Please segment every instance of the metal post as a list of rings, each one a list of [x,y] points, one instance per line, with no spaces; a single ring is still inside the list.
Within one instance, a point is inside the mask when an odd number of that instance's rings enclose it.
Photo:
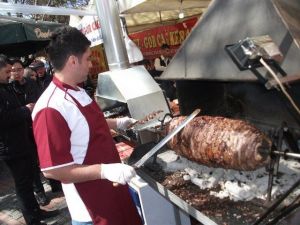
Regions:
[[[109,68],[111,71],[125,69],[129,68],[130,65],[121,28],[120,19],[117,7],[117,4],[115,0],[95,0],[97,14],[99,18],[103,36],[103,40]]]

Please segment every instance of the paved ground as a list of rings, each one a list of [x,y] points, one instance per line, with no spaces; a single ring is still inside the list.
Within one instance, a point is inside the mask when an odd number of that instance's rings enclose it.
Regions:
[[[13,180],[9,172],[4,164],[0,160],[0,225],[25,225],[25,222],[23,218],[21,213],[18,208],[18,205],[14,189],[14,185]],[[70,216],[66,204],[65,199],[62,192],[58,193],[52,193],[49,185],[43,181],[46,192],[46,194],[51,200],[50,204],[41,208],[45,210],[50,211],[57,209],[59,210],[59,214],[55,217],[45,220],[46,224],[57,225],[67,225],[71,224]]]

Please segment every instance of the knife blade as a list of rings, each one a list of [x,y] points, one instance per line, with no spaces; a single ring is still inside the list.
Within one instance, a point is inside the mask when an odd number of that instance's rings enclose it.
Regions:
[[[140,130],[141,130],[155,124],[159,122],[159,118],[164,111],[162,110],[158,110],[151,113],[150,113],[143,118],[139,120],[138,120],[129,126],[127,129]]]

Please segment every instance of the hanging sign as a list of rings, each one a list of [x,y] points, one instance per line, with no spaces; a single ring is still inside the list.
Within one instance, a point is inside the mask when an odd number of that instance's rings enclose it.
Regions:
[[[140,49],[145,59],[151,60],[158,57],[162,54],[161,47],[162,44],[168,44],[170,47],[171,54],[174,55],[179,47],[189,34],[192,28],[196,23],[198,18],[192,18],[176,24],[174,25],[162,26],[147,30],[130,34],[129,36],[136,44]]]
[[[77,27],[91,42],[91,47],[98,45],[102,43],[103,43],[102,34],[100,27],[100,23],[97,16],[84,16]]]

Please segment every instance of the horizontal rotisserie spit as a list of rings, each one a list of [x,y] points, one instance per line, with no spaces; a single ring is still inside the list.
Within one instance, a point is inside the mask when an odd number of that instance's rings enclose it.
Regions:
[[[242,170],[246,171],[255,170],[267,164],[269,160],[269,154],[265,154],[271,150],[271,142],[269,138],[259,130],[252,125],[242,120],[232,119],[221,117],[201,116],[195,118],[180,132],[168,142],[168,147],[170,148],[180,155],[198,163],[211,167],[219,167],[229,169]],[[171,132],[179,124],[183,121],[185,117],[176,117],[171,120],[167,127],[167,133]]]

